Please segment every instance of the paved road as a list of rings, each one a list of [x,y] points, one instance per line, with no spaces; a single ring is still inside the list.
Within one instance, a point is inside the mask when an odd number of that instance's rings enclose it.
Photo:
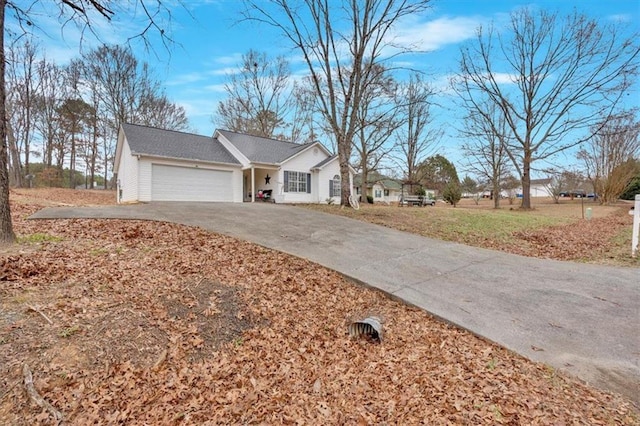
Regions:
[[[312,260],[370,286],[375,287],[512,350],[532,360],[543,362],[574,375],[594,385],[624,394],[640,406],[640,270],[534,259],[430,239],[358,221],[290,206],[272,204],[182,203],[153,203],[136,205],[76,208],[48,208],[38,212],[31,218],[114,218],[159,220],[197,226]]]

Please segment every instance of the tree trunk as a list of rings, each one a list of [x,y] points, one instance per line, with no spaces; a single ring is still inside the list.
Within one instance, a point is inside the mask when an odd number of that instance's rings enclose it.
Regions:
[[[501,197],[500,190],[500,184],[498,180],[494,179],[492,183],[492,189],[493,199],[494,209],[499,209],[500,205],[500,195]]]
[[[5,243],[11,243],[15,242],[15,235],[13,231],[10,209],[9,198],[9,185],[8,162],[6,116],[5,58],[4,51],[4,24],[6,0],[0,0],[0,242]]]
[[[521,180],[522,186],[522,201],[521,208],[526,210],[531,209],[530,181],[531,155],[528,151],[524,156],[523,167],[523,171]]]
[[[70,160],[70,164],[69,168],[70,172],[70,179],[69,177],[70,182],[69,184],[71,189],[75,189],[75,179],[76,145],[75,133],[72,133],[71,138]]]
[[[344,141],[345,137],[344,135],[340,135],[337,145],[338,145],[338,152],[340,169],[341,183],[341,206],[349,206],[350,187],[349,172],[349,156],[347,150],[345,149],[346,141]]]
[[[6,144],[8,148],[9,162],[9,172],[13,177],[13,185],[16,187],[22,187],[22,166],[20,158],[20,154],[17,142],[15,138],[14,134],[9,122],[5,124]]]
[[[361,201],[360,199],[361,206],[364,205],[366,206],[368,203],[367,191],[368,171],[366,164],[366,162],[362,162],[364,163],[361,163]]]

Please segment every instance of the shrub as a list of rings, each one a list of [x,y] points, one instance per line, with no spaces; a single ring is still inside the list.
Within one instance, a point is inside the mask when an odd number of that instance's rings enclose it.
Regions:
[[[443,199],[451,204],[455,207],[461,198],[461,189],[459,185],[455,182],[448,182],[443,191]]]

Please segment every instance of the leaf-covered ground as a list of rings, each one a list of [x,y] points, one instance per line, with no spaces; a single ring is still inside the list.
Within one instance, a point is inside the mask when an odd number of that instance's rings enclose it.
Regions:
[[[237,240],[190,227],[155,222],[103,220],[24,221],[27,216],[38,209],[37,203],[12,193],[15,227],[21,242],[0,254],[0,425],[54,424],[50,412],[35,405],[25,390],[22,368],[25,363],[33,371],[35,390],[64,415],[65,424],[421,424],[637,424],[640,418],[636,409],[624,398],[591,388],[541,364],[534,363],[370,289],[363,288],[313,263]],[[347,326],[351,321],[374,314],[384,318],[384,334],[382,344],[348,337]],[[75,193],[76,203],[99,203]],[[42,197],[47,205],[55,199]]]

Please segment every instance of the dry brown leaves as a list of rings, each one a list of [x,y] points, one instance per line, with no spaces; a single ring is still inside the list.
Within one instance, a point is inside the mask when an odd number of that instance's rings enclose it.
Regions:
[[[618,235],[622,229],[628,229],[632,226],[633,218],[623,208],[608,216],[594,219],[587,221],[583,220],[578,222],[534,231],[518,232],[513,235],[525,243],[511,247],[509,251],[527,256],[547,258],[562,260],[581,260],[606,259],[611,247],[611,240]]]
[[[595,390],[537,363],[531,362],[370,289],[362,288],[313,263],[195,228],[156,222],[100,220],[23,221],[27,208],[15,206],[17,232],[24,236],[38,234],[52,237],[21,244],[0,258],[0,424],[52,424],[49,414],[30,402],[22,384],[21,369],[25,361],[33,369],[35,389],[64,415],[67,424],[246,424],[637,424],[638,412],[623,398]],[[384,318],[385,341],[380,345],[347,337],[347,322],[374,313]]]

